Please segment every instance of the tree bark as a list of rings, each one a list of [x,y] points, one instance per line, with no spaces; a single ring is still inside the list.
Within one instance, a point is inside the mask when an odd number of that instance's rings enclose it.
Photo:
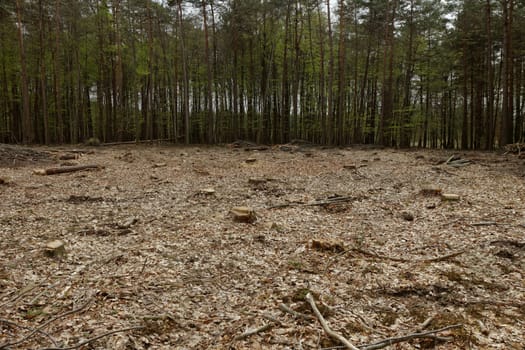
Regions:
[[[18,25],[17,24],[18,34],[19,53],[21,69],[21,83],[20,81],[22,92],[22,117],[21,124],[22,128],[21,132],[23,143],[29,143],[33,141],[33,131],[30,113],[30,99],[28,85],[28,80],[26,56],[23,32],[24,25],[22,22],[22,9],[21,0],[16,0],[16,10]]]

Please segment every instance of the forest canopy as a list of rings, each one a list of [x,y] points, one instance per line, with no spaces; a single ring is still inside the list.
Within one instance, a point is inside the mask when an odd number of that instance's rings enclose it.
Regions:
[[[162,2],[146,0],[7,0],[0,3],[0,142],[50,143],[78,143],[94,137],[106,142],[157,139],[167,139],[183,143],[222,143],[242,139],[263,143],[285,143],[295,138],[330,145],[366,143],[388,146],[478,149],[490,149],[522,140],[524,119],[525,0],[468,0],[464,1],[414,0],[173,0]]]

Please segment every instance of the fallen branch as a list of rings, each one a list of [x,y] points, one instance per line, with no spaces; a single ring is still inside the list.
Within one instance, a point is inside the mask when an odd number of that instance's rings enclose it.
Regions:
[[[438,337],[433,334],[445,331],[450,329],[463,327],[462,323],[449,326],[445,327],[435,330],[431,330],[426,332],[415,333],[397,337],[387,338],[372,344],[360,346],[359,349],[362,350],[375,350],[383,348],[398,343],[418,338],[430,338],[445,341],[449,341],[453,339],[449,337]]]
[[[497,222],[493,221],[484,221],[480,222],[472,223],[471,226],[476,226],[474,227],[483,226],[488,226],[497,225]]]
[[[132,326],[134,327],[130,327],[111,331],[104,333],[81,342],[73,346],[67,347],[60,347],[42,348],[38,350],[72,350],[77,349],[87,344],[113,334],[124,332],[132,330],[144,329],[146,327],[142,326]]]
[[[3,323],[8,325],[14,327],[25,329],[32,331],[34,331],[48,338],[54,346],[58,346],[54,338],[49,334],[41,330],[35,329],[31,327],[27,326],[20,325],[12,321],[5,319],[0,319],[0,323]]]
[[[287,306],[287,305],[283,303],[279,305],[279,309],[284,312],[289,313],[295,317],[298,318],[300,318],[311,321],[315,319],[313,316],[301,313],[294,310]]]
[[[1,304],[0,303],[0,308],[1,308],[6,305],[14,302],[19,299],[26,294],[30,292],[34,289],[40,285],[38,284],[30,284],[30,285],[23,288],[22,289],[18,295],[17,295],[13,298]]]
[[[324,330],[329,336],[345,345],[348,349],[359,350],[358,348],[348,341],[348,340],[338,333],[330,329],[330,328],[326,321],[318,309],[311,293],[307,293],[305,299],[310,305],[314,313],[318,319],[322,326]]]
[[[463,254],[465,250],[455,252],[445,255],[427,259],[409,259],[397,258],[388,256],[380,255],[376,253],[367,251],[360,248],[352,248],[351,250],[370,256],[378,258],[383,259],[399,262],[410,262],[421,263],[436,262],[446,260],[457,256]]]
[[[87,307],[91,301],[89,298],[84,304],[77,308],[66,312],[56,316],[52,318],[43,324],[36,328],[31,332],[25,336],[18,340],[13,342],[8,343],[0,344],[0,349],[5,349],[22,343],[28,340],[48,325],[54,322],[59,319],[71,314],[76,313],[81,311]]]
[[[242,340],[247,338],[253,335],[263,332],[272,328],[275,324],[275,323],[271,322],[273,323],[268,323],[260,327],[255,329],[249,330],[235,337],[234,340]],[[52,350],[50,349],[45,349],[48,350]]]
[[[123,141],[117,142],[101,143],[100,146],[113,146],[117,145],[136,144],[150,143],[169,142],[175,142],[179,139],[183,137],[184,136],[180,136],[176,138],[152,139],[150,140],[143,140]]]
[[[330,198],[323,200],[318,200],[306,203],[302,202],[295,202],[285,203],[274,205],[267,208],[269,209],[282,208],[296,206],[322,206],[326,205],[343,203],[348,202],[355,200],[357,199],[353,197],[332,197],[334,198]]]
[[[98,165],[92,164],[88,164],[90,165],[67,166],[63,167],[59,167],[44,169],[38,169],[34,170],[34,174],[39,175],[52,175],[66,173],[74,172],[83,170],[92,169],[101,169],[104,167]]]

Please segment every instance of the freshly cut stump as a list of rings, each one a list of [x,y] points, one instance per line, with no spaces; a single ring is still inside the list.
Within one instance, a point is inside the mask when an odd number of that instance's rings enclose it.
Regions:
[[[250,207],[238,206],[240,207],[236,207],[232,208],[230,212],[233,216],[234,221],[246,223],[253,223],[256,219],[256,215],[254,210]]]
[[[59,240],[55,240],[47,243],[45,253],[50,257],[59,257],[64,256],[66,252],[65,248],[65,244],[63,241]]]

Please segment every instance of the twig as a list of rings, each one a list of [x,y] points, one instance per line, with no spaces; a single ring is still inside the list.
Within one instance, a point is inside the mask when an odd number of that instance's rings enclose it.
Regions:
[[[134,327],[130,327],[111,331],[107,332],[81,342],[73,346],[67,347],[42,348],[38,350],[70,350],[77,349],[87,344],[113,334],[118,333],[124,332],[132,330],[144,329],[146,327],[142,326],[132,326]]]
[[[418,330],[423,330],[428,327],[433,320],[434,320],[435,316],[434,315],[429,317],[424,321],[424,322],[419,325]]]
[[[269,209],[282,208],[294,206],[321,206],[325,205],[343,203],[348,202],[357,199],[353,197],[332,197],[334,198],[330,198],[323,200],[318,200],[306,203],[302,202],[295,202],[285,203],[274,205],[267,208]]]
[[[17,345],[26,341],[32,337],[35,334],[44,328],[48,325],[57,320],[71,314],[76,313],[81,311],[88,306],[91,301],[90,297],[84,304],[77,308],[64,313],[54,317],[43,324],[36,328],[31,332],[30,333],[19,340],[9,343],[0,344],[0,349],[5,349],[12,346]]]
[[[314,317],[309,315],[298,312],[292,309],[285,304],[283,303],[279,305],[279,308],[281,311],[289,313],[297,318],[300,318],[311,321],[315,319]]]
[[[472,223],[471,226],[476,226],[474,227],[481,226],[486,226],[497,225],[497,222],[493,221],[481,221],[483,222]]]
[[[372,256],[378,258],[383,259],[400,262],[409,262],[422,263],[442,261],[463,254],[466,250],[462,250],[445,255],[427,259],[409,259],[397,258],[388,256],[380,255],[376,253],[367,251],[360,248],[352,248],[352,250],[356,251],[365,255]]]
[[[0,322],[11,326],[29,330],[39,332],[37,333],[41,334],[49,339],[54,346],[58,346],[55,340],[52,336],[45,332],[41,330],[35,329],[31,327],[27,326],[20,325],[16,323],[6,319],[0,319]]]
[[[351,251],[352,250],[345,250],[340,253],[336,255],[329,259],[329,260],[326,265],[324,269],[324,273],[326,273],[330,267],[337,259],[338,258],[344,255],[345,255]]]
[[[307,293],[305,299],[310,305],[314,313],[318,319],[322,326],[325,332],[332,338],[337,340],[343,344],[349,349],[356,350],[360,350],[358,348],[348,341],[348,340],[338,333],[330,329],[330,328],[326,321],[318,309],[311,293]]]
[[[6,305],[16,301],[26,294],[30,292],[34,289],[40,285],[38,284],[34,284],[27,286],[24,288],[22,290],[18,295],[11,299],[1,304],[0,307],[1,308]]]
[[[375,343],[367,345],[362,346],[358,347],[362,350],[375,350],[383,348],[398,343],[417,338],[426,338],[430,337],[435,339],[437,338],[441,340],[450,340],[450,338],[438,337],[434,336],[434,334],[447,330],[455,328],[463,327],[463,324],[455,324],[435,330],[425,332],[415,333],[403,336],[384,339]]]
[[[140,272],[140,275],[142,275],[146,267],[147,261],[148,263],[148,257],[146,257],[142,266],[142,268]]]
[[[234,340],[242,340],[247,338],[258,333],[263,332],[272,328],[275,324],[275,323],[271,322],[273,323],[268,323],[260,327],[255,329],[249,330],[235,337]],[[52,350],[50,349],[45,349],[48,350]]]

